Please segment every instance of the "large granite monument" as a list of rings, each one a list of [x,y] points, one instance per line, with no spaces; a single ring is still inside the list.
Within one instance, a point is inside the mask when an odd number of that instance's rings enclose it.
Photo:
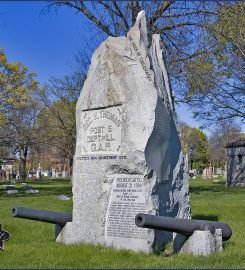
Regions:
[[[141,212],[151,214],[182,218],[190,218],[189,194],[185,160],[182,154],[178,132],[176,126],[176,120],[166,67],[163,61],[159,40],[159,35],[153,35],[150,41],[147,33],[145,15],[143,11],[138,15],[135,25],[131,29],[126,37],[110,37],[94,52],[87,78],[78,101],[76,110],[77,130],[76,152],[74,157],[73,178],[73,213],[72,222],[66,223],[56,240],[67,244],[78,243],[91,243],[148,252],[161,249],[165,243],[171,240],[172,234],[168,232],[138,228],[134,221],[135,215]]]

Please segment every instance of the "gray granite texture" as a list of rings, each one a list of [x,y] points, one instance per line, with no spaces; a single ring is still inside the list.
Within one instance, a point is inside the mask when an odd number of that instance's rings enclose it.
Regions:
[[[193,255],[197,255],[206,256],[212,254],[216,252],[222,252],[223,249],[222,244],[222,230],[220,229],[216,229],[214,234],[207,230],[208,231],[202,231],[196,230],[190,237],[186,237],[182,235],[179,239],[178,244],[176,240],[174,248],[175,248],[175,252],[185,253],[188,253]]]
[[[135,215],[140,212],[182,218],[190,218],[189,191],[185,160],[181,150],[170,86],[168,80],[167,70],[162,58],[158,35],[154,35],[149,42],[147,35],[145,14],[143,10],[138,16],[136,23],[130,30],[127,37],[110,37],[94,52],[88,74],[76,107],[77,135],[76,150],[74,158],[73,177],[73,221],[66,224],[56,240],[67,244],[78,243],[92,243],[147,252],[162,249],[164,244],[172,239],[172,233],[138,228],[134,222]]]

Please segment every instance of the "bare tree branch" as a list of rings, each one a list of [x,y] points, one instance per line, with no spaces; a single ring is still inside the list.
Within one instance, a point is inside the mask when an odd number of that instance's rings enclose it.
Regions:
[[[199,10],[190,12],[182,13],[176,14],[178,13],[172,14],[162,14],[162,17],[165,18],[176,18],[192,15],[204,15],[213,16],[217,16],[217,13],[209,11],[206,11]]]
[[[64,5],[69,6],[81,12],[90,20],[95,24],[108,35],[110,36],[114,36],[115,35],[111,32],[109,27],[105,25],[93,14],[89,11],[84,3],[86,1],[54,1],[53,5],[54,4],[59,5]]]
[[[163,12],[167,10],[174,2],[175,1],[169,1],[167,2],[163,1],[161,5],[160,5],[158,9],[157,9],[152,17],[148,19],[148,24],[150,28],[151,28],[156,21],[160,18],[162,17]]]
[[[122,19],[124,23],[126,30],[127,32],[129,30],[129,26],[127,21],[125,17],[117,4],[117,2],[118,1],[114,0],[112,2],[118,12],[119,15]]]

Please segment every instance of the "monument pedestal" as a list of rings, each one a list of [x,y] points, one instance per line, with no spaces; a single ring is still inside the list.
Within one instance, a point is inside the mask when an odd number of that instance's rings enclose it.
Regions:
[[[212,254],[216,252],[222,252],[223,249],[222,244],[222,230],[220,229],[216,229],[214,234],[213,234],[209,231],[203,231],[197,230],[189,237],[183,235],[177,234],[174,240],[174,251],[177,252],[184,253],[188,253],[194,255],[199,255],[206,256]]]

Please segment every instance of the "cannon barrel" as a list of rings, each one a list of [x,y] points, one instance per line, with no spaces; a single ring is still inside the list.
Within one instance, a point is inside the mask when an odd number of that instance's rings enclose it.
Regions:
[[[174,232],[182,234],[189,236],[196,230],[200,230],[204,231],[209,230],[213,233],[215,232],[215,229],[222,229],[222,239],[225,241],[229,239],[232,235],[232,231],[230,227],[226,224],[219,222],[204,220],[187,219],[183,219],[168,217],[151,215],[140,213],[135,216],[135,223],[138,227],[155,229]]]
[[[63,225],[68,222],[71,221],[72,221],[72,214],[66,213],[57,212],[40,210],[36,209],[20,207],[13,207],[11,213],[12,211],[12,216],[15,217],[26,219],[39,221],[56,224]]]

